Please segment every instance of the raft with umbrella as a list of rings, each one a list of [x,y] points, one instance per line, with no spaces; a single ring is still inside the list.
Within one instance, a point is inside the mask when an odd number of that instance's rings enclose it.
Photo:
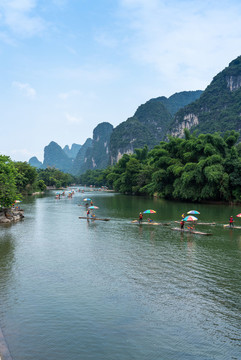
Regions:
[[[150,219],[149,218],[148,222],[140,220],[140,217],[139,220],[133,220],[132,223],[138,223],[139,225],[144,224],[153,224],[158,225],[161,223],[156,223],[152,221],[154,220]],[[151,209],[147,209],[149,210],[145,210],[142,214],[156,214],[156,211]]]
[[[241,226],[233,226],[235,225],[230,226],[230,224],[226,224],[222,226],[224,226],[224,228],[239,229],[241,229]],[[235,216],[241,218],[241,213],[240,213]]]
[[[85,219],[89,221],[89,220],[94,221],[98,220],[103,221],[108,221],[111,219],[107,218],[98,218],[93,214],[90,216],[79,216],[79,219]],[[89,206],[88,209],[89,210],[99,209],[99,207],[95,206]]]

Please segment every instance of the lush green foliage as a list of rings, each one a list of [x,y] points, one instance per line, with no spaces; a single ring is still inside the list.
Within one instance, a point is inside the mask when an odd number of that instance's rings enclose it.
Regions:
[[[0,155],[0,206],[7,208],[11,206],[16,200],[20,200],[23,195],[27,195],[37,191],[44,191],[47,186],[54,186],[57,188],[61,187],[65,187],[75,182],[75,178],[71,175],[60,171],[54,168],[50,168],[38,170],[26,162],[13,162],[8,156]]]
[[[168,142],[163,141],[148,153],[147,147],[140,149],[136,149],[133,155],[124,155],[117,164],[103,171],[93,172],[89,171],[80,178],[82,183],[100,186],[105,185],[123,193],[147,194],[151,195],[156,194],[163,198],[196,201],[215,200],[220,201],[241,200],[241,159],[239,155],[240,147],[236,145],[239,135],[236,131],[227,131],[223,137],[219,133],[211,134],[203,134],[196,136],[185,129],[185,139],[170,137]]]
[[[19,193],[16,185],[16,181],[17,171],[14,165],[14,163],[8,156],[0,155],[0,206],[3,207],[10,207],[14,202],[16,200],[20,198],[20,194]]]
[[[47,186],[55,186],[56,188],[65,187],[75,182],[75,177],[67,173],[65,173],[55,168],[49,167],[46,169],[41,169],[37,170],[37,172],[38,178],[37,176],[38,181],[42,181]]]
[[[15,162],[14,164],[17,171],[16,177],[15,178],[15,182],[19,192],[23,194],[29,194],[33,193],[36,189],[37,172],[36,168],[31,166],[29,163],[25,162]]]

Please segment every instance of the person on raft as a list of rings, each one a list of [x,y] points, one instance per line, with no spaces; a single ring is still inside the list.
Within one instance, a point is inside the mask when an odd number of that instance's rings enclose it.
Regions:
[[[143,215],[140,211],[139,216],[139,223],[141,223],[143,218]]]
[[[180,227],[182,231],[184,229],[184,225],[185,223],[183,219],[182,219],[180,223]]]
[[[232,215],[229,219],[229,226],[232,227],[234,226],[234,220]]]

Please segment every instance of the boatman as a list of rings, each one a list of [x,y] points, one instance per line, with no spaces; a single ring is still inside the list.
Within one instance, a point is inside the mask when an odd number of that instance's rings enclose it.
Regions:
[[[143,218],[143,215],[140,211],[139,216],[139,225],[141,223]]]
[[[233,227],[234,225],[234,220],[232,215],[229,219],[229,223],[230,227]]]
[[[180,223],[180,226],[181,230],[184,230],[184,225],[185,223],[183,219],[182,219]]]

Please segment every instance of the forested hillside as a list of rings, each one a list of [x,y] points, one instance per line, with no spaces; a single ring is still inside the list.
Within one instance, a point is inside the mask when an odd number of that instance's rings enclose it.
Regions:
[[[202,91],[198,90],[199,91],[193,91],[177,93],[171,96],[170,98],[162,97],[155,98],[148,101],[144,104],[140,105],[133,116],[120,124],[115,128],[111,136],[110,142],[111,162],[113,164],[119,160],[124,153],[133,153],[135,148],[143,147],[146,144],[150,150],[152,148],[166,137],[167,132],[173,119],[173,115],[182,107],[190,103],[200,97]]]
[[[227,68],[214,77],[214,79],[202,94],[199,99],[182,109],[176,114],[174,122],[170,125],[169,133],[175,136],[183,137],[185,128],[189,129],[192,131],[197,130],[198,133],[214,133],[216,130],[222,133],[228,130],[237,130],[241,135],[241,56],[231,62]]]
[[[223,137],[218,134],[211,134],[191,135],[189,131],[185,129],[185,139],[170,137],[168,142],[163,141],[148,152],[147,147],[140,149],[136,149],[134,154],[130,155],[125,154],[116,165],[110,167],[103,171],[92,172],[90,171],[82,176],[79,180],[84,184],[94,184],[98,186],[104,185],[108,186],[121,193],[154,195],[168,199],[184,200],[191,201],[228,201],[241,201],[241,166],[240,147],[236,146],[239,135],[236,131],[227,131]]]

